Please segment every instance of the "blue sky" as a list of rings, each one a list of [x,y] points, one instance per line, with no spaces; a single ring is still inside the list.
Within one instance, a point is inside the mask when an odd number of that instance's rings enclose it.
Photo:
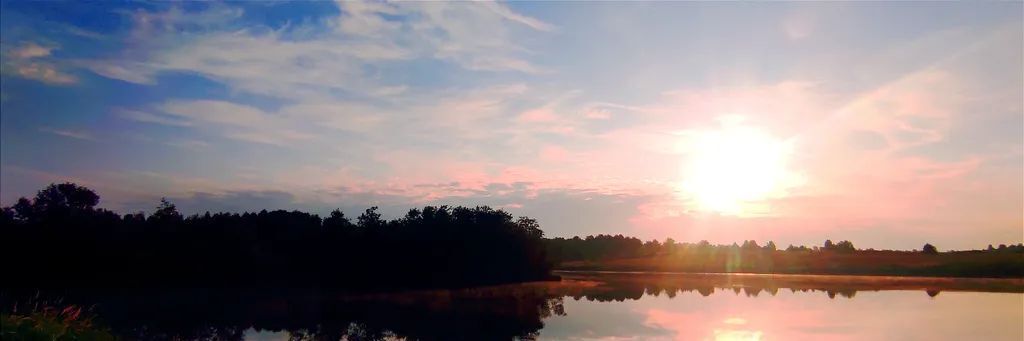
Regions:
[[[0,197],[5,205],[54,181],[73,181],[98,190],[103,206],[120,211],[150,210],[165,195],[187,212],[291,208],[324,213],[337,206],[353,214],[372,204],[395,216],[412,206],[431,204],[492,205],[539,219],[549,235],[620,233],[649,238],[729,242],[752,238],[780,243],[818,243],[826,238],[849,239],[865,247],[916,248],[925,238],[941,247],[962,248],[1021,241],[1022,173],[1022,9],[1020,3],[592,3],[170,2],[144,3],[2,2],[0,20]]]

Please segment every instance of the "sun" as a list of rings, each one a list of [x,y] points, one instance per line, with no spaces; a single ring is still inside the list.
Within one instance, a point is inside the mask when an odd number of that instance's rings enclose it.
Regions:
[[[695,203],[699,210],[734,215],[751,215],[764,213],[768,209],[765,200],[784,196],[787,189],[793,187],[798,181],[798,177],[786,168],[792,151],[791,143],[775,138],[761,130],[752,127],[734,126],[720,130],[691,134],[686,144],[687,157],[683,167],[681,189],[684,195]]]

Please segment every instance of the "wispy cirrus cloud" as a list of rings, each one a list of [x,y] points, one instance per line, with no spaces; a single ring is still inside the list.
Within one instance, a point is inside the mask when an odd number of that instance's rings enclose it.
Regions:
[[[40,131],[64,137],[81,140],[95,140],[94,136],[90,132],[83,130],[69,129],[65,129],[49,127],[43,127],[39,129]]]
[[[528,52],[513,40],[511,32],[517,29],[509,23],[540,31],[550,31],[553,26],[519,14],[498,3],[446,4],[339,2],[340,16],[324,23],[311,23],[306,26],[291,28],[289,32],[265,29],[217,30],[216,27],[227,27],[242,14],[240,9],[218,6],[198,12],[187,12],[175,6],[163,12],[138,11],[125,13],[136,24],[132,36],[144,36],[150,43],[140,40],[128,55],[143,56],[86,62],[87,68],[103,76],[141,84],[152,84],[156,75],[169,72],[191,72],[222,82],[242,91],[284,98],[307,98],[311,96],[326,96],[333,91],[343,91],[365,96],[388,95],[395,84],[382,84],[364,70],[367,65],[417,58],[434,58],[451,62],[471,70],[538,72],[543,69],[518,56]],[[170,36],[182,31],[195,31],[195,38],[184,42],[168,42]]]
[[[207,129],[213,129],[221,132],[228,138],[265,144],[284,146],[295,143],[315,138],[315,135],[291,128],[293,124],[258,108],[224,101],[206,100],[178,100],[164,103],[158,106],[159,110],[165,114],[183,119],[192,124],[201,124]]]
[[[172,116],[166,115],[161,115],[137,110],[121,109],[115,109],[116,114],[122,118],[135,121],[169,126],[188,127],[193,125],[191,121],[177,119]]]

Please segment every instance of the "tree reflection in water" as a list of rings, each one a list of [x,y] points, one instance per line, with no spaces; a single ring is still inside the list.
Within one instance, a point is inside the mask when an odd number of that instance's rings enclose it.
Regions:
[[[320,290],[225,290],[221,289],[127,290],[3,290],[3,308],[7,309],[28,298],[40,296],[59,297],[64,303],[92,307],[100,322],[108,326],[114,334],[130,339],[243,339],[247,332],[285,332],[291,339],[330,340],[369,340],[392,339],[433,340],[491,340],[534,339],[544,326],[544,319],[554,315],[566,315],[562,298],[603,302],[637,300],[646,295],[674,297],[689,294],[708,296],[716,293],[754,297],[777,294],[781,290],[808,292],[822,292],[830,297],[855,298],[858,290],[920,290],[932,297],[945,290],[1024,292],[1021,281],[1006,280],[916,279],[881,277],[736,275],[680,275],[565,273],[563,282],[541,282],[468,289],[421,291],[354,295]]]

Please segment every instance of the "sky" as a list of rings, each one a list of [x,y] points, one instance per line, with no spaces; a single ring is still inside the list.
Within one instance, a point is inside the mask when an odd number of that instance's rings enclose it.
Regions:
[[[0,199],[5,207],[53,182],[72,181],[98,191],[102,207],[120,212],[151,211],[164,196],[185,213],[295,209],[324,214],[337,207],[353,217],[369,206],[378,206],[387,217],[397,218],[410,208],[427,205],[487,205],[538,219],[548,237],[619,233],[649,239],[727,243],[749,239],[818,246],[826,239],[852,241],[858,248],[917,249],[927,241],[943,249],[979,248],[1024,240],[1024,8],[1021,2],[776,3],[370,2],[1,2],[0,8]]]

